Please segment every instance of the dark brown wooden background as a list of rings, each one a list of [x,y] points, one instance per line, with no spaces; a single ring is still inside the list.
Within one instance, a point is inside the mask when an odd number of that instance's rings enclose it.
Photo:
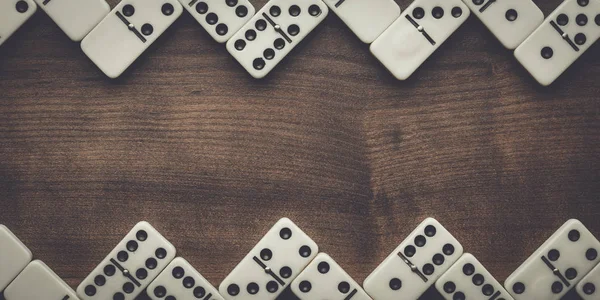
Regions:
[[[439,219],[501,282],[568,218],[580,218],[596,236],[600,236],[600,44],[596,44],[551,87],[541,88],[473,15],[407,82],[396,81],[333,13],[265,80],[253,80],[221,46],[213,41],[187,12],[117,81],[105,77],[41,10],[0,49],[0,223],[6,224],[30,247],[36,258],[42,259],[74,288],[93,269],[137,221],[148,220],[176,246],[179,252],[216,286],[279,217],[289,216],[348,271],[359,283],[428,215]],[[537,0],[546,16],[561,0]],[[400,0],[399,5],[405,9],[411,1]],[[266,0],[252,2],[259,9]]]

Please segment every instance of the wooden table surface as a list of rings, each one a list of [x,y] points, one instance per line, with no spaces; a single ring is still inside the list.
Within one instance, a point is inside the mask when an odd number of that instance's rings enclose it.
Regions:
[[[163,233],[200,272],[216,286],[280,217],[290,217],[360,283],[425,217],[437,217],[501,282],[568,218],[578,218],[600,238],[600,44],[596,44],[551,87],[541,88],[473,15],[408,81],[396,81],[335,15],[331,15],[264,80],[253,80],[224,49],[201,28],[187,12],[117,81],[106,78],[41,10],[0,49],[0,222],[12,229],[34,253],[74,287],[96,266],[137,221],[147,220]],[[536,0],[547,16],[561,0]],[[399,0],[403,10],[411,1]],[[252,1],[259,8],[266,0]]]

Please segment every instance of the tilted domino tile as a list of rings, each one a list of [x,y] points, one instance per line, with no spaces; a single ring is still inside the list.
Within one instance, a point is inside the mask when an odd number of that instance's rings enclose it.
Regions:
[[[585,300],[591,300],[600,299],[600,264],[590,271],[577,285],[576,288],[578,294]]]
[[[503,287],[472,254],[465,253],[453,266],[436,281],[435,287],[445,299],[450,300],[480,299],[497,300],[514,300]]]
[[[364,280],[363,288],[374,300],[416,299],[424,293],[443,274],[459,259],[463,252],[463,247],[438,221],[432,218],[426,218],[377,268]]]
[[[191,264],[181,257],[176,257],[147,288],[147,293],[149,297],[156,300],[181,299],[223,300],[216,289],[196,270],[191,265]]]
[[[211,36],[214,40],[220,43],[224,43],[255,15],[255,7],[247,0],[179,0],[183,6],[196,20]]]
[[[400,16],[401,10],[399,6],[392,0],[323,0],[329,7],[356,35],[363,43],[371,43]]]
[[[580,221],[572,219],[568,221],[562,226],[507,278],[504,285],[515,299],[520,300],[540,299],[549,300],[558,300],[579,282],[600,260],[598,253],[600,249],[600,243]]]
[[[77,293],[81,299],[94,300],[103,300],[107,299],[120,300],[132,300],[148,286],[172,260],[176,254],[176,248],[154,228],[149,223],[142,221],[135,225],[132,229],[109,254],[83,281],[77,288]]]
[[[291,284],[291,288],[295,295],[302,299],[308,300],[313,299],[346,300],[372,300],[365,292],[358,283],[357,283],[328,255],[324,253],[319,253],[315,258]]]
[[[274,299],[293,281],[318,253],[318,246],[313,240],[288,218],[282,218],[272,227],[221,283],[219,287],[220,294],[226,299],[233,300],[263,300]]]
[[[555,10],[546,19],[515,51],[515,57],[540,84],[544,86],[550,85],[592,45],[600,36],[600,0],[566,0]]]
[[[37,6],[33,0],[2,0],[0,3],[0,46],[21,27],[37,10]]]
[[[32,252],[5,226],[0,224],[0,292],[5,289],[12,280],[25,268],[32,258]]]
[[[75,293],[66,283],[43,262],[39,260],[35,260],[28,265],[6,289],[4,293],[5,300],[40,300],[44,299],[61,300],[78,300]]]
[[[537,5],[532,0],[462,0],[470,9],[507,49],[514,49],[524,41],[544,20],[544,15]]]
[[[371,44],[370,49],[373,55],[399,80],[405,80],[413,74],[467,19],[470,14],[469,8],[460,0],[416,0],[409,6],[393,24],[389,27]]]
[[[80,41],[109,13],[110,9],[109,5],[103,0],[35,0],[37,3],[48,15],[65,33],[72,41]]]
[[[183,9],[180,3],[176,0],[123,0],[82,40],[81,47],[83,51],[108,77],[113,78],[119,77],[140,55],[166,31],[181,14]]]
[[[245,25],[233,35],[226,45],[228,52],[255,78],[263,78],[297,45],[315,28],[321,23],[328,13],[328,7],[320,0],[306,0],[302,1],[292,0],[271,0]]]

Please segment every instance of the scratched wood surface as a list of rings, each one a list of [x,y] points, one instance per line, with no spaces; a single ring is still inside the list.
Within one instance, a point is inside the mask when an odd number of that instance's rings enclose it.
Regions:
[[[289,216],[360,283],[419,222],[429,216],[439,219],[501,282],[568,218],[579,218],[600,238],[600,45],[596,44],[551,87],[541,88],[473,15],[407,82],[394,79],[333,13],[264,80],[254,80],[186,13],[118,80],[108,80],[43,12],[39,12],[0,49],[0,222],[12,229],[34,252],[74,288],[94,268],[136,222],[146,219],[174,243],[180,254],[191,262],[216,286],[279,217]],[[537,1],[547,16],[561,0]],[[400,0],[400,7],[407,8],[409,0]],[[266,0],[252,2],[259,9]]]

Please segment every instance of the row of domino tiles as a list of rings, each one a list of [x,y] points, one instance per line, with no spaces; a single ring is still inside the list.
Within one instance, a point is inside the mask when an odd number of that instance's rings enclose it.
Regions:
[[[115,78],[119,76],[179,17],[184,7],[217,42],[225,44],[230,54],[255,78],[263,78],[332,11],[351,29],[362,42],[369,44],[372,54],[399,80],[406,79],[463,24],[472,11],[508,50],[513,50],[516,58],[541,85],[550,85],[600,37],[600,0],[566,0],[544,20],[544,15],[532,0],[416,0],[403,12],[393,0],[270,0],[258,13],[248,0],[151,0],[123,0],[111,11],[105,0],[5,0],[0,3],[0,45],[31,16],[39,5],[73,41],[81,41],[81,49],[108,77]]]
[[[463,246],[435,219],[427,218],[365,279],[361,288],[330,256],[320,251],[318,245],[290,219],[282,218],[274,225],[221,283],[217,290],[184,258],[176,257],[176,248],[150,224],[143,221],[137,224],[79,286],[76,293],[40,260],[32,261],[32,252],[6,227],[0,224],[0,287],[6,300],[69,299],[109,299],[118,300],[133,299],[145,290],[151,299],[175,300],[180,299],[228,300],[276,299],[287,286],[300,299],[388,300],[397,299],[417,299],[433,285],[444,298],[449,300],[482,299],[535,299],[558,300],[572,288],[585,300],[600,299],[600,291],[595,290],[600,283],[600,243],[579,220],[568,220],[515,271],[507,278],[503,287],[472,254],[464,252]]]

